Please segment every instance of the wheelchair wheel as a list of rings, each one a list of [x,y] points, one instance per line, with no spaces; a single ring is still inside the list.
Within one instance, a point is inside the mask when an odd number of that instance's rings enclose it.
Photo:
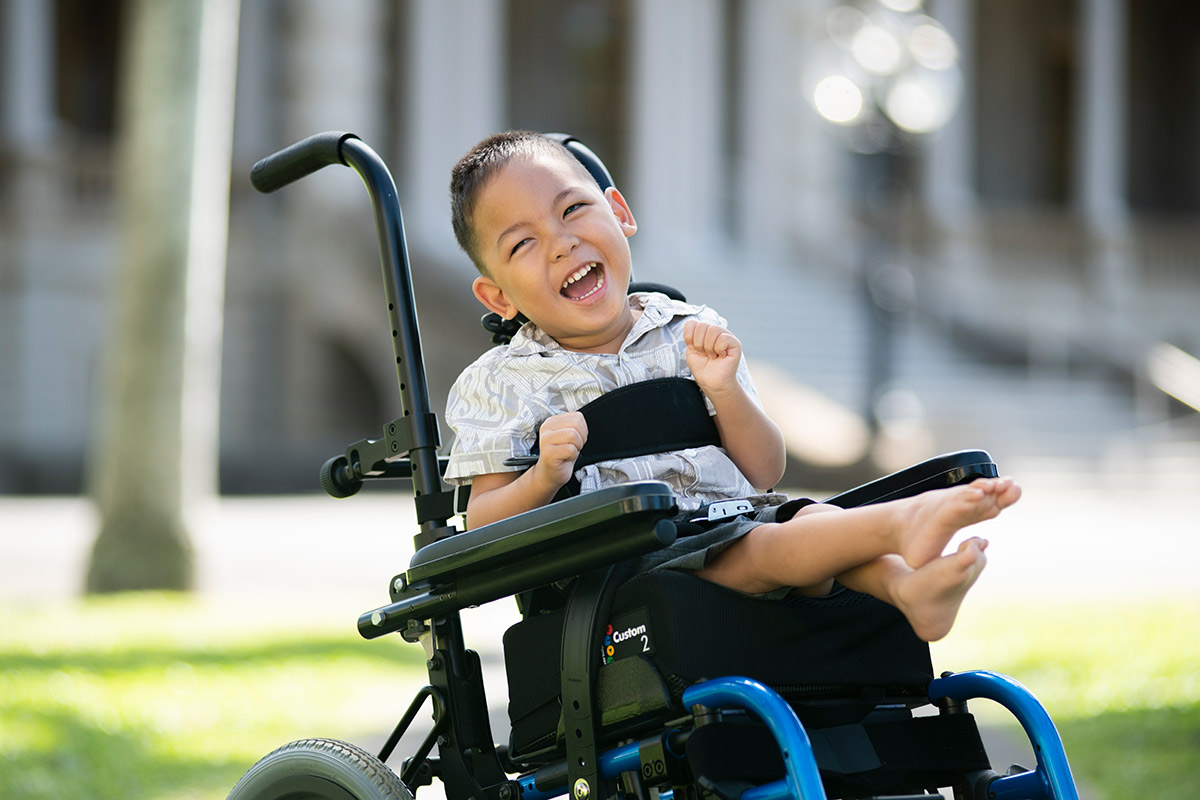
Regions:
[[[228,795],[228,800],[395,800],[412,800],[412,795],[393,771],[374,756],[354,745],[331,739],[307,739],[286,744],[264,757],[245,774]]]

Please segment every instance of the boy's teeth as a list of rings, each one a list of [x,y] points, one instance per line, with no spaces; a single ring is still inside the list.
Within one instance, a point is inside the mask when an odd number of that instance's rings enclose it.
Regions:
[[[596,262],[591,262],[580,269],[575,273],[568,277],[562,286],[565,288],[574,282],[580,279],[589,273],[597,265]]]

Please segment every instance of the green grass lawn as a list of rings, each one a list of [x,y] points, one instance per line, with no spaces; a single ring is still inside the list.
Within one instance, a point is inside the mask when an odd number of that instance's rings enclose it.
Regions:
[[[1200,608],[1194,600],[1098,606],[1020,605],[974,609],[969,604],[949,640],[933,645],[935,668],[943,670],[989,669],[1015,677],[1039,698],[1058,727],[1076,778],[1102,800],[1142,798],[1169,800],[1200,797]],[[976,701],[970,708],[985,724],[1014,725],[1008,713],[988,701]]]
[[[222,798],[245,769],[274,746],[308,735],[358,740],[386,732],[406,707],[412,687],[424,682],[422,650],[395,637],[369,643],[359,638],[350,619],[312,619],[293,610],[282,620],[175,596],[145,595],[83,601],[46,610],[0,605],[0,798]],[[1105,800],[1200,798],[1200,608],[1162,603],[1117,608],[967,608],[955,633],[933,651],[938,669],[988,668],[1015,676],[1043,701],[1061,730],[1075,773]],[[981,702],[971,708],[989,725],[1003,718]]]
[[[387,731],[403,713],[412,694],[396,690],[425,679],[422,650],[399,639],[368,642],[358,636],[352,620],[306,622],[303,615],[277,620],[228,608],[218,609],[178,596],[146,595],[86,601],[47,612],[0,607],[0,797],[27,800],[42,798],[223,798],[244,771],[269,750],[288,741],[315,735],[353,740]]]

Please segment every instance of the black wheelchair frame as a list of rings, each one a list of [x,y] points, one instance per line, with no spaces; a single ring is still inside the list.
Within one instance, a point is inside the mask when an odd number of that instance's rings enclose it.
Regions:
[[[380,438],[357,441],[321,469],[322,486],[334,497],[350,497],[366,480],[398,478],[412,481],[419,528],[410,568],[392,579],[389,604],[360,615],[357,629],[368,640],[394,632],[425,647],[429,679],[376,756],[348,743],[324,739],[295,741],[266,756],[239,780],[229,797],[408,798],[436,777],[451,800],[543,800],[568,794],[572,800],[605,800],[610,797],[766,800],[809,800],[828,796],[812,739],[791,703],[761,681],[735,675],[691,682],[669,706],[666,724],[614,738],[603,731],[604,711],[597,706],[598,643],[604,642],[601,613],[624,575],[612,566],[672,543],[677,535],[675,498],[664,483],[642,481],[570,498],[475,530],[459,532],[450,521],[465,508],[463,494],[445,488],[437,419],[430,407],[400,205],[393,180],[382,159],[353,133],[327,132],[307,138],[255,164],[250,178],[257,189],[269,193],[329,165],[349,166],[363,179],[373,204],[403,415],[385,426]],[[466,648],[459,611],[512,595],[529,601],[531,591],[574,578],[571,599],[561,611],[561,717],[557,743],[545,751],[515,755],[493,740],[478,654]],[[1037,768],[1000,775],[985,764],[954,780],[957,798],[1077,798],[1076,789],[1058,733],[1042,706],[1017,681],[988,671],[946,674],[931,681],[919,701],[935,703],[943,716],[964,715],[968,698],[989,698],[1008,708],[1025,728],[1037,759]],[[724,718],[756,720],[778,747],[778,763],[751,784],[714,781],[690,768],[688,744],[697,729]],[[989,455],[979,450],[944,455],[825,501],[848,508],[997,474]],[[426,704],[432,708],[433,728],[396,773],[385,763]],[[602,183],[611,181],[601,161],[577,140],[559,137]],[[864,789],[843,796],[863,797]]]

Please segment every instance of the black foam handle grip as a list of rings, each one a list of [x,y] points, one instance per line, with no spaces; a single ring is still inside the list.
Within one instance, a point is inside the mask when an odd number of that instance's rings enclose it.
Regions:
[[[329,131],[313,135],[259,161],[251,168],[250,180],[257,190],[264,193],[272,192],[332,164],[344,164],[340,151],[342,142],[350,138],[358,138],[354,133]]]

